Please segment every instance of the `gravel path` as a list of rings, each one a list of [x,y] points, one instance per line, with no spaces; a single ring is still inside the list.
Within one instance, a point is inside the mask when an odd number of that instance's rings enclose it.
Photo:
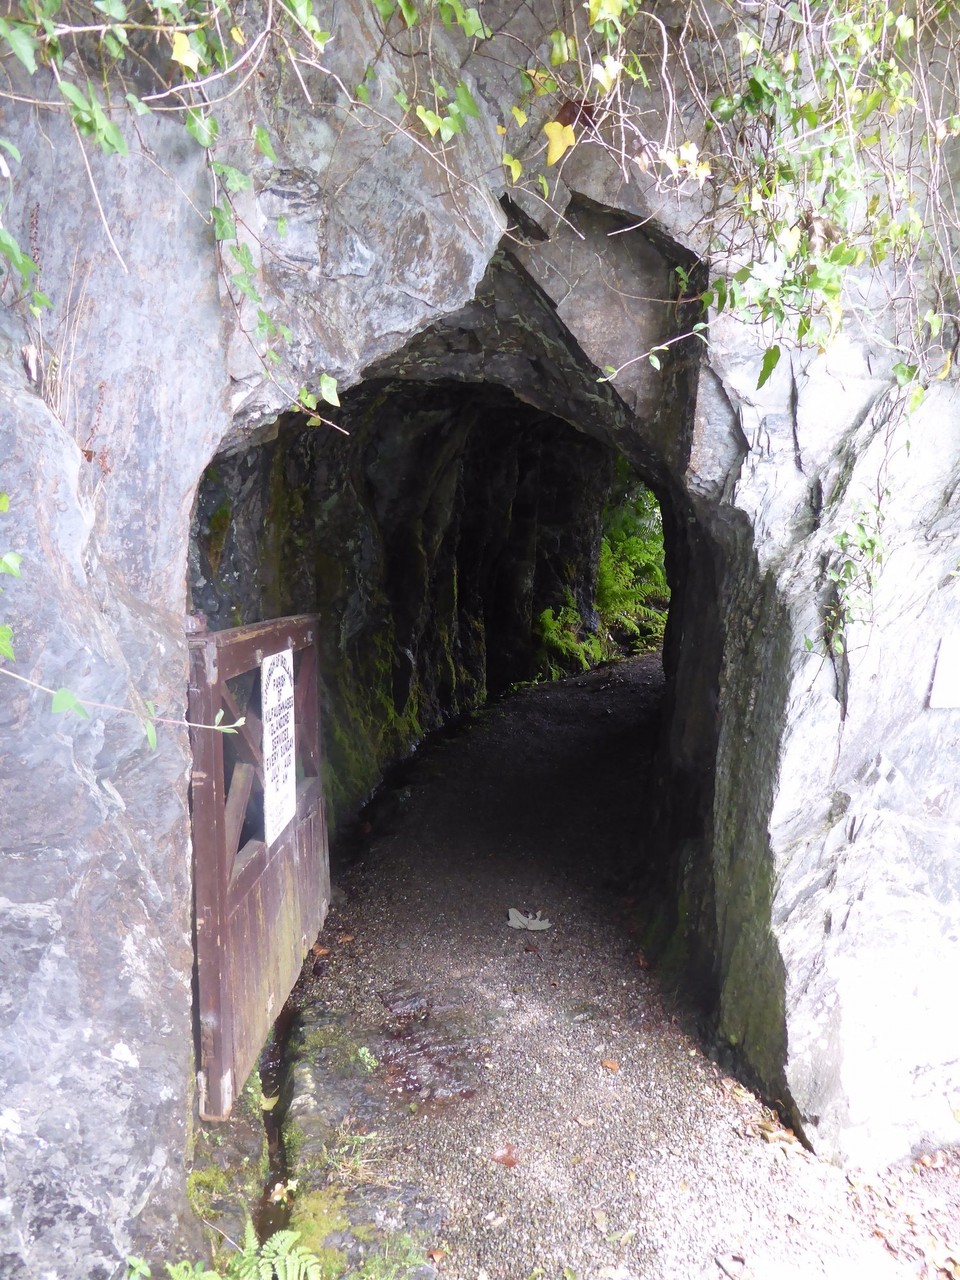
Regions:
[[[611,886],[619,869],[641,858],[650,804],[645,791],[662,683],[658,659],[644,658],[522,692],[419,754],[373,808],[363,832],[363,855],[351,872],[297,993],[303,1021],[292,1115],[309,1133],[301,1161],[311,1153],[311,1115],[376,1128],[380,1181],[416,1190],[419,1205],[440,1205],[442,1222],[425,1212],[436,1270],[453,1280],[701,1280],[809,1280],[875,1280],[952,1274],[934,1267],[934,1246],[946,1257],[960,1199],[960,1162],[949,1156],[860,1183],[810,1155],[757,1099],[712,1061],[674,993],[664,992],[629,930],[629,909]],[[551,921],[541,930],[510,928],[509,908]],[[317,1028],[349,1031],[350,1051]]]

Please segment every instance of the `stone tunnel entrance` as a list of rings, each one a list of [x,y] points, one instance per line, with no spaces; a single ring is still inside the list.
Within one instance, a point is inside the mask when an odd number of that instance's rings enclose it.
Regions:
[[[672,598],[663,651],[666,685],[661,716],[637,731],[655,739],[653,786],[635,861],[620,859],[615,874],[656,889],[669,915],[661,932],[674,930],[680,880],[688,901],[709,902],[709,876],[702,857],[712,778],[718,644],[712,560],[682,495],[676,490],[660,440],[685,429],[691,370],[681,357],[671,379],[671,395],[651,421],[641,423],[571,340],[552,307],[513,262],[500,261],[465,311],[432,327],[343,396],[328,425],[309,427],[303,414],[284,415],[252,448],[218,457],[207,470],[197,497],[191,549],[191,605],[214,630],[300,613],[319,613],[320,679],[328,813],[334,836],[355,818],[391,766],[404,759],[427,734],[535,675],[543,663],[541,618],[546,610],[573,612],[584,635],[595,633],[594,603],[603,512],[627,473],[653,490],[662,510],[666,565]],[[710,954],[708,911],[686,941],[695,961]]]
[[[295,414],[280,423],[275,438],[244,453],[219,459],[209,468],[198,500],[193,543],[193,606],[214,630],[307,611],[320,612],[321,679],[325,704],[328,801],[335,826],[351,819],[387,769],[433,729],[538,674],[545,657],[539,621],[545,610],[577,616],[583,636],[597,633],[594,609],[602,516],[623,477],[615,450],[495,385],[374,381],[346,396],[338,418],[348,436],[324,426],[310,428]],[[684,599],[674,554],[671,585]],[[668,506],[665,523],[668,537],[677,520]]]

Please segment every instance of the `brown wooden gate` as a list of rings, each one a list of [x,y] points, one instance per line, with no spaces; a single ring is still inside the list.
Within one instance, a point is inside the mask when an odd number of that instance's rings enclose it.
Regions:
[[[320,779],[319,716],[317,690],[317,617],[304,615],[190,637],[189,718],[193,725],[214,725],[220,712],[225,724],[246,720],[236,733],[226,734],[206,728],[191,728],[194,763],[191,788],[194,858],[200,1113],[203,1119],[225,1119],[297,977],[305,954],[321,929],[329,903],[329,868],[326,824]],[[291,650],[294,668],[293,710],[296,733],[296,816],[268,848],[264,838],[263,801],[264,775],[260,691],[260,663],[283,650]]]

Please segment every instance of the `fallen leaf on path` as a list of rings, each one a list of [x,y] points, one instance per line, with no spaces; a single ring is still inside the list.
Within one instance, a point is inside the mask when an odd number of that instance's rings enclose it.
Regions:
[[[601,1060],[601,1067],[611,1073],[617,1073],[620,1069],[618,1060],[608,1059]]]
[[[934,1152],[922,1155],[919,1159],[919,1164],[926,1168],[940,1169],[946,1167],[948,1163],[948,1158],[946,1152],[942,1150],[938,1150]]]
[[[339,935],[337,939],[338,944],[347,944],[353,942],[355,939],[355,935],[343,933]]]
[[[311,947],[311,953],[316,957],[321,957],[330,955],[331,951],[329,947],[321,946],[318,944]]]
[[[737,1280],[744,1275],[745,1259],[741,1254],[729,1253],[722,1255],[716,1255],[715,1260],[722,1273],[733,1280]]]
[[[507,1143],[496,1151],[490,1158],[497,1163],[509,1168],[515,1167],[519,1162],[515,1146],[511,1143]]]
[[[638,951],[636,954],[636,962],[639,968],[645,970],[651,967],[650,961],[642,951]]]
[[[272,1111],[275,1107],[279,1099],[279,1094],[271,1097],[262,1095],[260,1101],[261,1109],[266,1112]]]
[[[599,1231],[605,1234],[608,1229],[608,1215],[606,1211],[597,1207],[593,1212],[594,1223]]]
[[[434,1249],[427,1251],[426,1257],[437,1266],[447,1257],[447,1251],[440,1249]]]
[[[595,1124],[595,1120],[596,1119],[584,1116],[575,1116],[575,1122],[584,1127],[589,1127]]]
[[[534,930],[544,930],[551,927],[551,920],[543,919],[541,911],[537,911],[535,915],[525,915],[512,906],[508,911],[508,924],[511,928]]]

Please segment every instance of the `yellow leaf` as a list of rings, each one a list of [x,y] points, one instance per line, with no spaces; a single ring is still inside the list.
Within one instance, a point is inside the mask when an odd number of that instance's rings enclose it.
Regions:
[[[526,113],[522,109],[515,105],[511,107],[511,111],[519,127],[523,127],[527,121],[528,118]]]
[[[497,125],[496,130],[497,134],[502,136],[506,134],[507,131],[505,127],[501,125]]]
[[[237,45],[242,47],[245,43],[245,36],[239,26],[233,26],[230,31],[231,37]]]
[[[522,164],[517,158],[505,152],[503,159],[503,163],[510,173],[513,184],[519,181],[522,171]]]
[[[185,33],[181,31],[176,31],[173,36],[171,58],[192,72],[197,73],[200,62],[199,56],[191,46]]]
[[[796,254],[800,246],[802,231],[798,223],[788,228],[784,228],[777,233],[777,241],[786,258],[790,259]]]
[[[685,142],[679,148],[677,154],[678,159],[681,165],[691,167],[696,164],[698,155],[698,148],[696,144],[692,142]]]
[[[548,144],[546,162],[548,166],[557,163],[568,150],[576,145],[576,136],[572,125],[564,125],[557,121],[550,121],[543,126],[548,139]]]

